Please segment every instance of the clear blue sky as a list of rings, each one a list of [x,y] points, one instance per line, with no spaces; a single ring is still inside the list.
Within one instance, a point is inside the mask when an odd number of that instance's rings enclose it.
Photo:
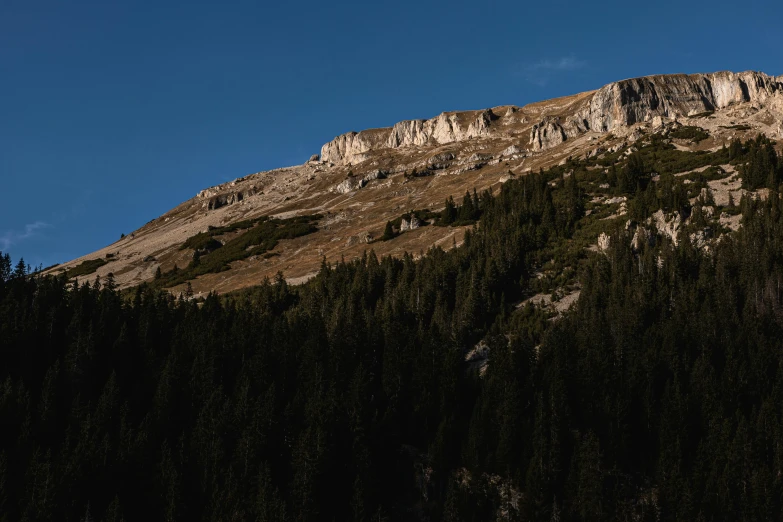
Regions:
[[[647,74],[751,69],[783,75],[783,1],[644,2],[542,2],[496,1],[228,2],[0,0],[0,250],[44,266],[78,257],[112,242],[208,187],[246,174],[301,163],[338,133],[392,124],[403,119],[432,117],[442,111],[525,103],[596,88],[615,80]]]

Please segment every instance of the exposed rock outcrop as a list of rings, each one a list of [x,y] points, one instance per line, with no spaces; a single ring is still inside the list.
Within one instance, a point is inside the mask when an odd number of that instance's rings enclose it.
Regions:
[[[531,143],[535,150],[544,150],[560,144],[567,139],[589,131],[604,133],[631,126],[636,123],[652,121],[653,127],[662,127],[666,120],[724,109],[737,103],[748,102],[769,105],[776,113],[783,113],[783,84],[779,79],[757,72],[734,73],[727,71],[708,74],[693,74],[657,75],[625,80],[609,84],[596,91],[576,113],[562,121],[543,120],[534,126],[531,132]]]
[[[708,74],[696,74],[656,75],[620,81],[608,85],[596,91],[583,113],[590,130],[601,132],[610,131],[618,127],[650,120],[656,116],[670,118],[723,109],[733,104],[744,102],[765,102],[772,97],[779,97],[783,92],[783,84],[776,78],[757,72],[736,73],[724,71]]]
[[[399,122],[392,127],[386,144],[390,148],[395,148],[409,146],[420,146],[432,141],[438,144],[444,144],[480,136],[487,134],[491,123],[496,117],[490,109],[460,113],[443,113],[435,118],[427,120],[414,120]]]
[[[534,125],[531,131],[530,140],[530,144],[534,151],[544,150],[558,145],[564,142],[567,138],[564,130],[557,119],[547,119],[538,124]]]
[[[450,152],[443,152],[445,153],[440,153],[428,158],[427,162],[427,166],[433,169],[440,169],[447,168],[455,158],[454,154]]]
[[[346,179],[334,187],[333,191],[339,194],[346,194],[355,190],[357,190],[363,187],[365,182],[362,178],[351,176]]]
[[[363,160],[362,154],[371,150],[378,150],[386,147],[389,129],[370,129],[359,132],[350,132],[339,136],[322,147],[320,156],[322,161],[331,162],[337,164],[348,164]]]
[[[474,348],[467,352],[464,358],[470,370],[478,371],[482,377],[485,373],[488,367],[490,347],[485,340],[481,340]]]
[[[490,154],[476,152],[471,155],[467,158],[467,161],[473,163],[479,163],[486,162],[492,159],[494,157]]]
[[[247,198],[256,194],[258,190],[254,187],[251,187],[241,190],[215,194],[211,194],[207,191],[203,191],[198,195],[203,199],[208,199],[202,206],[207,208],[209,210],[214,210],[227,205],[231,205],[242,201]]]
[[[409,146],[422,146],[429,143],[438,144],[446,144],[489,134],[491,123],[498,118],[489,108],[485,110],[449,113],[443,113],[436,117],[428,120],[410,120],[399,122],[390,128],[374,129],[340,135],[321,148],[321,160],[339,164],[355,163],[364,159],[363,154],[371,150],[379,150],[385,148],[399,148]]]
[[[706,247],[708,241],[712,236],[712,231],[710,227],[705,228],[694,232],[689,235],[689,238],[693,246],[698,249],[702,249]]]
[[[365,187],[369,182],[387,178],[388,172],[384,170],[377,169],[369,172],[361,177],[351,175],[339,184],[332,188],[332,191],[340,194],[345,194]]]
[[[368,173],[362,177],[363,186],[372,181],[380,179],[384,179],[388,176],[388,172],[384,170],[377,169]]]
[[[546,150],[589,131],[603,133],[621,130],[639,122],[651,122],[658,128],[670,120],[723,109],[735,104],[746,102],[767,106],[774,114],[783,115],[783,82],[780,78],[753,71],[738,73],[724,71],[710,74],[692,74],[656,75],[619,81],[604,86],[583,99],[570,112],[559,117],[548,115],[532,126],[529,141],[534,151]],[[525,118],[519,109],[511,107],[500,118],[491,110],[444,113],[432,119],[402,121],[389,128],[374,129],[340,135],[321,148],[322,161],[345,165],[365,161],[367,152],[412,146],[417,147],[457,142],[481,136],[502,136],[504,124],[511,120],[524,122]],[[493,125],[497,119],[501,124]]]
[[[675,246],[677,246],[679,239],[678,235],[682,225],[682,220],[679,212],[674,212],[670,215],[665,214],[663,210],[659,210],[651,216],[649,221],[655,226],[659,234],[666,236],[670,239]]]
[[[610,247],[611,243],[611,237],[602,231],[598,237],[597,246],[599,251],[604,252],[608,251]]]
[[[511,145],[505,149],[501,152],[501,156],[505,157],[509,156],[524,155],[526,151],[521,147],[517,145]]]

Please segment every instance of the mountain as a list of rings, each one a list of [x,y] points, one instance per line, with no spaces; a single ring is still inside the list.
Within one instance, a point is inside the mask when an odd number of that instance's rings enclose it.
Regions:
[[[367,520],[449,522],[472,520],[780,520],[783,513],[783,161],[780,149],[780,80],[756,73],[660,76],[617,82],[598,91],[526,107],[461,113],[338,137],[304,166],[264,173],[209,190],[97,255],[68,265],[68,276],[44,277],[0,255],[0,520],[247,520],[276,521]],[[277,263],[309,270],[317,247],[348,260],[322,262],[312,280],[293,286],[280,276],[238,291],[190,300],[190,290],[242,288]],[[441,245],[417,259],[397,252],[418,242],[423,250],[440,237]],[[139,266],[150,281],[124,293],[116,287],[140,281]],[[348,257],[369,248],[396,255]]]
[[[630,150],[644,135],[673,133],[676,149],[695,152],[716,151],[736,138],[748,138],[762,133],[774,139],[783,138],[783,79],[758,72],[719,72],[708,74],[655,75],[615,82],[593,91],[518,107],[510,105],[481,110],[443,113],[429,120],[404,120],[390,127],[342,134],[326,144],[305,164],[248,175],[205,190],[120,240],[100,250],[50,269],[49,274],[67,271],[70,277],[105,277],[111,272],[121,289],[159,278],[159,284],[180,293],[188,282],[196,294],[212,291],[223,293],[253,285],[280,272],[292,283],[305,281],[317,272],[324,258],[329,262],[357,258],[370,248],[380,256],[423,252],[436,245],[445,249],[461,243],[468,224],[460,226],[415,226],[431,224],[449,196],[460,202],[466,192],[496,191],[506,181],[577,158],[601,159],[622,150]],[[386,223],[392,222],[396,238],[382,241]],[[691,139],[689,133],[703,131],[703,139]],[[411,212],[418,211],[411,228]]]

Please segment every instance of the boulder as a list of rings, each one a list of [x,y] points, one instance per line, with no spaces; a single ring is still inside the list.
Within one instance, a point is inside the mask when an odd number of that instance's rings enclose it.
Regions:
[[[410,219],[402,218],[400,226],[400,232],[402,232],[410,230],[414,230],[420,227],[420,222],[414,214],[410,214]]]
[[[490,154],[482,153],[477,152],[468,157],[467,161],[470,162],[485,162],[492,159],[494,157]]]
[[[353,191],[357,190],[363,187],[367,183],[364,180],[354,176],[350,176],[331,190],[339,194],[346,194]]]
[[[454,154],[450,152],[443,152],[434,155],[427,159],[426,164],[431,168],[437,170],[447,168],[455,158]]]
[[[371,181],[381,179],[385,179],[388,175],[388,171],[378,169],[368,173],[362,177],[362,187]]]
[[[502,156],[509,156],[522,155],[526,153],[525,149],[517,145],[511,145],[505,149],[499,154]]]

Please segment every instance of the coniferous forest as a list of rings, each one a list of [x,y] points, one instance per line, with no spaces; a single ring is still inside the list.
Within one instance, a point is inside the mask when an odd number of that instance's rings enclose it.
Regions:
[[[196,300],[174,296],[151,285],[118,292],[112,278],[72,280],[30,273],[24,263],[0,255],[0,520],[366,521],[603,520],[775,520],[783,517],[783,204],[778,192],[783,162],[764,138],[699,155],[681,152],[653,137],[636,152],[595,162],[577,161],[509,181],[499,191],[470,196],[472,225],[460,247],[380,260],[371,251],[357,261],[328,264],[307,285],[288,286],[282,276],[239,293]],[[675,172],[731,162],[747,175],[747,186],[769,188],[767,199],[746,196],[724,212],[742,214],[742,227],[726,231],[708,248],[696,248],[683,227],[678,242],[660,234],[635,242],[625,216],[609,220],[591,207],[589,193],[627,194],[629,215],[641,224],[657,209],[700,217],[689,226],[704,228],[702,207],[711,206],[705,180],[673,176]],[[554,316],[533,305],[518,306],[531,294],[580,287],[580,298],[569,312]],[[466,354],[481,342],[489,353],[485,372],[466,363]],[[612,246],[603,253],[587,250],[601,230],[608,230]]]

